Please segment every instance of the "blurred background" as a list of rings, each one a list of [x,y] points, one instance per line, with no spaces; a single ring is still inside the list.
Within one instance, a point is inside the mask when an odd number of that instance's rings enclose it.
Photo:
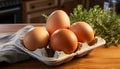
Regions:
[[[10,24],[25,23],[45,23],[46,21],[45,19],[41,14],[45,13],[44,14],[48,15],[55,10],[60,9],[66,11],[68,14],[69,15],[77,5],[81,4],[83,7],[84,8],[88,9],[88,10],[94,6],[95,5],[99,5],[102,9],[107,10],[109,10],[113,12],[117,13],[117,15],[120,15],[120,0],[0,0],[0,24]]]

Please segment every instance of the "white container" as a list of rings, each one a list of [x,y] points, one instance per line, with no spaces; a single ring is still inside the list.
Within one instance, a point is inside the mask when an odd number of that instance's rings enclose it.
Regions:
[[[27,49],[22,45],[21,40],[23,39],[19,39],[15,41],[18,45],[16,45],[18,48],[26,52],[27,53],[40,61],[41,61],[46,64],[49,65],[53,66],[62,64],[63,63],[67,62],[71,60],[72,60],[72,59],[74,56],[81,57],[84,55],[88,54],[90,50],[92,50],[98,47],[102,46],[106,43],[105,40],[100,37],[96,37],[97,39],[97,41],[94,45],[90,46],[86,43],[82,43],[82,47],[79,48],[81,49],[79,49],[75,52],[71,54],[65,54],[64,52],[60,51],[55,51],[54,55],[52,56],[54,57],[49,57],[48,58],[47,53],[45,49],[46,48],[38,49],[34,50],[36,51],[31,51]]]

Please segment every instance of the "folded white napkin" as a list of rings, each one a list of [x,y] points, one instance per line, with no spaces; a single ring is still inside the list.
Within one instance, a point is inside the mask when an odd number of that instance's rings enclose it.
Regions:
[[[26,26],[14,33],[6,36],[1,37],[3,36],[0,37],[0,63],[5,62],[10,63],[14,63],[22,61],[30,58],[30,56],[28,54],[16,47],[16,45],[18,45],[15,41],[22,38],[27,31],[32,28],[34,27],[30,25],[28,25]]]

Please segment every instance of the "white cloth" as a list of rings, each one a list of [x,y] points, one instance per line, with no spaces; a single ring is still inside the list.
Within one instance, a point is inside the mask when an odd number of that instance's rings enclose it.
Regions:
[[[14,33],[0,38],[0,63],[5,62],[10,63],[14,63],[22,61],[30,58],[30,56],[28,54],[21,50],[16,47],[16,45],[18,45],[15,41],[22,38],[27,31],[32,28],[34,27],[30,25],[29,25],[27,26],[26,26]]]

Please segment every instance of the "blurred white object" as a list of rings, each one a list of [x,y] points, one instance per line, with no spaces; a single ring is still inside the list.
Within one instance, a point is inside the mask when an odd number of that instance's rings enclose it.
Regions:
[[[110,10],[110,6],[109,8],[110,4],[109,2],[104,2],[104,10],[109,11]]]
[[[105,1],[104,4],[104,10],[108,11],[112,11],[110,12],[114,13],[116,12],[116,8],[117,0],[107,0],[109,1]]]

